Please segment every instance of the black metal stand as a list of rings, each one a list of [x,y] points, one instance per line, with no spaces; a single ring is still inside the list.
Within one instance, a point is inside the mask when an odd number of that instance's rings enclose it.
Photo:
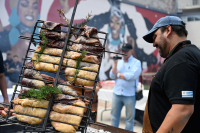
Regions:
[[[102,110],[101,115],[101,122],[103,119],[103,112],[108,111],[112,110],[111,109],[107,109],[107,101],[105,101],[105,108],[106,109]]]

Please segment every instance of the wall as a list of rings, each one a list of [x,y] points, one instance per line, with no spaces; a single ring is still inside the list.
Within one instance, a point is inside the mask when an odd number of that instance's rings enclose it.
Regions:
[[[125,0],[123,1],[128,1],[136,3],[143,5],[147,7],[155,8],[155,9],[163,11],[169,13],[176,13],[177,7],[177,5],[176,0]]]
[[[158,12],[139,7],[114,0],[79,0],[79,2],[74,20],[74,24],[79,24],[84,21],[86,15],[92,12],[92,16],[91,20],[87,25],[96,27],[98,30],[103,31],[108,33],[107,43],[106,46],[106,50],[121,53],[120,49],[123,43],[131,43],[134,49],[133,56],[138,59],[142,62],[144,67],[143,72],[156,72],[161,66],[163,59],[159,55],[158,51],[150,44],[144,41],[142,37],[150,30],[156,21],[160,18],[167,15],[163,13]],[[18,36],[29,36],[32,34],[33,28],[37,19],[40,19],[46,21],[51,21],[59,23],[64,23],[60,19],[58,14],[57,9],[64,9],[65,15],[70,20],[75,0],[66,0],[64,4],[62,0],[29,0],[25,1],[17,0],[0,0],[0,11],[4,13],[0,13],[0,48],[4,55],[4,56],[8,53],[12,53],[12,55],[18,55],[20,60],[25,56],[28,47],[29,41],[20,39],[19,40]],[[101,65],[100,74],[100,80],[109,80],[109,72],[115,62],[111,59],[114,54],[106,53]],[[31,49],[35,49],[35,45],[31,45]],[[36,30],[38,34],[40,30]],[[33,55],[29,54],[30,58]],[[171,1],[173,4],[173,0]],[[115,20],[111,19],[115,18]]]
[[[187,37],[190,41],[191,39],[192,44],[195,44],[199,49],[200,47],[200,21],[194,21],[190,22],[187,22],[186,24],[186,28],[188,31],[188,37]]]

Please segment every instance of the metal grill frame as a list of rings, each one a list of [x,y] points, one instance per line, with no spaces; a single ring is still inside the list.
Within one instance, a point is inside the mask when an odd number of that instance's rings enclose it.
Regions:
[[[31,36],[31,37],[20,36],[19,38],[24,39],[30,40],[28,48],[26,52],[25,58],[18,79],[17,83],[15,87],[11,101],[8,110],[5,120],[5,122],[18,125],[23,126],[26,128],[36,129],[32,131],[35,132],[43,132],[41,133],[50,132],[59,132],[54,129],[53,130],[51,124],[49,127],[50,121],[55,121],[49,119],[49,115],[51,110],[52,102],[57,102],[59,101],[54,101],[53,95],[51,95],[49,102],[48,108],[46,109],[47,111],[45,118],[38,117],[34,116],[31,116],[37,118],[44,119],[43,123],[42,123],[36,126],[21,122],[17,120],[18,121],[8,119],[9,113],[12,106],[12,100],[14,99],[15,95],[15,94],[19,94],[17,88],[19,86],[25,86],[20,84],[20,79],[25,78],[27,76],[23,76],[23,71],[26,69],[25,64],[26,60],[32,60],[28,55],[29,52],[35,52],[35,50],[29,48],[33,44],[39,43],[34,40],[41,40],[33,37],[38,36],[40,35],[35,33],[36,28],[46,29],[39,26],[38,25],[39,23],[43,23],[45,22],[41,20],[37,20],[36,24],[35,24],[33,32]],[[114,53],[116,52],[113,52],[105,51],[105,46],[107,38],[107,33],[99,31],[97,32],[100,33],[105,34],[105,38],[99,38],[97,39],[102,39],[104,40],[103,47],[103,51],[101,52],[100,59],[99,67],[96,78],[95,77],[93,89],[88,88],[79,86],[72,85],[73,87],[77,87],[82,89],[82,95],[78,95],[78,97],[85,98],[90,100],[88,107],[81,107],[83,108],[87,108],[87,112],[85,113],[88,115],[76,115],[83,117],[81,121],[81,123],[85,123],[82,125],[76,125],[58,121],[54,122],[58,122],[76,126],[80,126],[79,127],[77,131],[81,131],[81,133],[86,133],[87,127],[87,126],[91,124],[95,124],[91,119],[91,112],[92,104],[96,88],[97,83],[97,79],[101,65],[102,58],[105,52]],[[62,49],[62,55],[58,57],[61,57],[59,65],[58,70],[56,73],[55,81],[54,82],[54,86],[57,86],[58,84],[58,79],[59,75],[66,75],[61,73],[61,68],[64,57],[65,52],[68,44],[71,40],[69,40],[69,36],[72,28],[80,29],[80,28],[72,26],[77,6],[79,0],[76,0],[73,11],[70,21],[70,25],[69,26],[62,24],[60,25],[68,28],[67,32],[62,30],[60,31],[66,33],[67,33],[66,40],[65,38],[64,46]],[[84,91],[85,89],[90,90],[92,90],[92,94],[91,97],[88,97],[84,96]],[[15,113],[21,115],[30,116],[25,114],[17,113]],[[63,85],[68,86],[65,84],[61,84],[59,85]],[[90,71],[90,70],[84,70],[86,71]],[[28,77],[27,78],[31,79],[32,78]],[[41,128],[39,125],[42,125]],[[34,69],[32,70],[36,70],[38,69]],[[85,69],[81,69],[79,70],[83,70]],[[76,106],[78,105],[74,105],[72,106]],[[71,115],[75,115],[77,114],[73,114]],[[104,126],[106,125],[102,125],[100,126]],[[76,32],[75,35],[77,35]],[[93,71],[91,71],[91,72],[95,72]],[[30,132],[30,131],[31,130],[27,131]],[[120,53],[115,53],[118,54]],[[65,66],[68,67],[70,66]],[[86,79],[89,80],[91,79]],[[69,95],[71,94],[66,94]],[[61,103],[63,102],[58,102]],[[65,104],[67,103],[62,103]],[[82,106],[77,106],[80,107]],[[69,114],[71,113],[66,113]]]

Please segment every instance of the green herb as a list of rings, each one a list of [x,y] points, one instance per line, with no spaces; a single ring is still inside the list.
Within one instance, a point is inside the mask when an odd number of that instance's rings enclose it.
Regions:
[[[50,94],[61,94],[62,92],[59,88],[50,86],[46,85],[48,86],[44,86],[40,88],[38,89],[40,90],[34,89],[32,89],[27,92],[25,97],[29,97],[39,99],[37,100],[47,99],[47,96]]]
[[[44,49],[45,49],[48,42],[46,36],[44,35],[44,31],[41,31],[41,34],[40,34],[42,38],[43,42],[44,41],[43,45],[41,45],[41,49],[40,50],[38,54],[37,52],[36,61],[37,63],[41,61],[40,60],[41,55],[44,51]]]
[[[91,17],[92,17],[92,11],[91,13],[87,13],[89,14],[87,15],[85,20],[80,24],[79,25],[75,24],[74,26],[79,27],[80,28],[84,26],[89,22]],[[77,28],[75,32],[78,30]]]
[[[57,10],[59,13],[60,20],[63,21],[63,16],[65,20],[67,25],[69,26],[70,25],[67,18],[66,19],[65,14],[62,9]],[[61,18],[62,18],[62,19],[61,20]]]
[[[79,69],[81,68],[80,63],[81,61],[84,57],[87,52],[88,51],[83,50],[81,54],[76,60],[76,68],[79,68],[77,69],[76,70],[73,78],[73,82],[76,81],[78,73],[79,73]]]
[[[91,13],[87,13],[89,14],[87,15],[85,20],[80,24],[78,25],[76,24],[73,26],[78,27],[79,27],[79,28],[84,26],[85,25],[89,22],[91,17],[92,17],[92,14]],[[65,14],[62,9],[58,10],[57,11],[59,12],[60,20],[63,21],[63,17],[66,22],[66,25],[69,26],[70,25],[68,20],[65,15]],[[78,30],[80,29],[72,28],[71,29],[71,34],[69,35],[69,39],[71,39],[73,33],[74,33]]]

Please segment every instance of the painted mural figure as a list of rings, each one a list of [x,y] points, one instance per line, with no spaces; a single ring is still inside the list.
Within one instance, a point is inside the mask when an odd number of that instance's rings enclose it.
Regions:
[[[21,35],[25,36],[29,36],[32,34],[35,23],[38,18],[39,20],[39,12],[38,10],[39,6],[38,0],[10,0],[8,4],[9,4],[11,11],[11,15],[10,13],[9,20],[10,24],[5,27],[2,26],[0,22],[0,36],[1,48],[2,52],[7,52],[7,51],[13,54],[14,55],[18,55],[20,59],[25,56],[26,51],[28,46],[29,41],[28,40],[20,39],[17,37]]]
[[[142,38],[143,33],[147,31],[148,27],[153,27],[147,25],[145,16],[146,10],[142,13],[141,9],[133,5],[125,4],[118,1],[112,0],[79,0],[78,6],[74,20],[73,24],[79,24],[84,20],[88,13],[92,13],[92,20],[86,25],[96,27],[98,30],[103,31],[108,33],[106,48],[106,50],[115,52],[120,53],[120,49],[123,43],[128,43],[132,44],[134,50],[133,57],[137,58],[142,62],[146,62],[148,68],[147,72],[157,71],[158,67],[162,62],[156,55],[155,49],[149,48]],[[18,56],[20,60],[25,56],[29,41],[30,40],[20,39],[17,37],[21,35],[26,36],[31,36],[35,22],[39,19],[46,21],[50,21],[59,23],[63,23],[60,19],[57,10],[62,8],[67,18],[70,19],[73,11],[75,0],[48,0],[48,3],[44,0],[0,0],[0,9],[4,12],[0,14],[0,47],[5,61],[7,53]],[[100,72],[100,80],[105,80],[109,79],[109,71],[112,67],[114,63],[111,59],[113,55],[109,53],[105,53],[105,57],[102,61]],[[148,16],[152,16],[156,14],[155,11]],[[35,49],[35,46],[31,45],[31,49]],[[33,53],[30,52],[28,56],[32,56]],[[35,33],[39,32],[37,29]]]
[[[111,7],[109,11],[105,13],[98,15],[94,16],[88,24],[88,25],[96,27],[98,29],[100,29],[104,27],[104,25],[108,24],[108,30],[107,28],[108,35],[106,47],[107,52],[108,51],[120,53],[120,47],[121,49],[123,43],[128,43],[132,44],[134,51],[132,56],[138,59],[142,62],[147,62],[147,66],[151,66],[149,65],[154,64],[158,63],[156,58],[153,54],[147,55],[143,50],[138,47],[139,44],[136,43],[137,38],[136,31],[137,30],[140,30],[140,26],[136,28],[133,22],[126,13],[122,13],[120,9],[120,5],[119,1],[109,0]],[[110,58],[114,55],[111,53],[105,53],[105,57],[102,61],[103,66],[102,64],[100,71],[100,80],[105,80],[109,79],[109,72],[114,63],[112,59]],[[129,32],[130,35],[129,35],[125,33]],[[127,32],[124,30],[129,30]]]

